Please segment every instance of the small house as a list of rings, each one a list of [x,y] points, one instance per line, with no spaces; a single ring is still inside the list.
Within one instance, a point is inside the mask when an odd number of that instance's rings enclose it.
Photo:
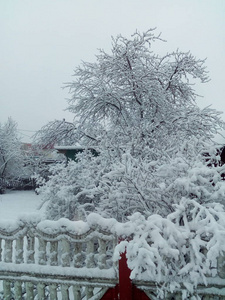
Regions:
[[[83,152],[85,150],[90,150],[93,155],[94,156],[98,156],[98,151],[95,149],[91,147],[85,147],[79,146],[75,145],[77,146],[55,146],[55,148],[58,152],[59,153],[64,154],[66,157],[67,161],[72,160],[77,161],[77,157],[76,159],[77,154]]]

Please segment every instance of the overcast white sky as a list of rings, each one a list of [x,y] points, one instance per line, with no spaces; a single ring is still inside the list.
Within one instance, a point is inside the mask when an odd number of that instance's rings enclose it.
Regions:
[[[63,110],[67,107],[68,90],[62,89],[63,83],[72,81],[73,70],[80,64],[81,60],[93,62],[100,47],[109,52],[111,47],[111,36],[115,36],[120,33],[128,37],[136,30],[143,32],[150,28],[157,27],[156,33],[162,32],[162,38],[166,39],[168,43],[159,43],[154,46],[160,53],[179,49],[183,51],[191,51],[197,58],[207,58],[206,64],[211,78],[210,82],[200,86],[196,86],[197,92],[204,96],[199,102],[201,107],[211,104],[216,109],[225,112],[225,0],[0,0],[0,123],[5,122],[10,115],[17,122],[24,141],[30,141],[30,136],[49,121],[64,118],[72,122],[73,115]],[[222,117],[225,121],[225,113]]]

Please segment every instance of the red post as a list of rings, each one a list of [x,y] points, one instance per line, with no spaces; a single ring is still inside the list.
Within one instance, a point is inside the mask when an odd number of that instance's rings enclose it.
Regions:
[[[121,257],[119,261],[119,283],[114,288],[110,288],[106,293],[101,299],[102,300],[150,300],[146,294],[141,290],[136,287],[136,286],[132,284],[132,282],[130,278],[131,270],[128,268],[126,254],[126,250],[125,252],[121,254]]]
[[[125,252],[121,254],[121,258],[119,261],[119,299],[124,300],[131,300],[132,298],[132,282],[130,278],[130,274],[131,272],[127,265],[127,263],[126,252]]]

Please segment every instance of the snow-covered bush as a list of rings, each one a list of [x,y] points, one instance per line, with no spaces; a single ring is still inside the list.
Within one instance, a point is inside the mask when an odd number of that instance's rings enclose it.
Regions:
[[[126,239],[117,246],[114,259],[118,260],[121,253],[126,250],[126,254],[128,261],[128,265],[131,270],[131,279],[157,282],[158,286],[158,299],[165,299],[168,292],[172,294],[182,290],[182,299],[198,299],[197,292],[197,286],[200,284],[206,285],[211,283],[211,278],[218,276],[217,263],[218,259],[225,249],[225,212],[223,207],[219,204],[202,205],[194,200],[182,198],[179,204],[174,207],[175,211],[164,218],[162,216],[154,214],[146,219],[142,214],[136,213],[129,218],[129,221],[123,224],[119,228],[119,233],[124,232],[125,236],[127,231],[128,241]],[[129,236],[132,232],[133,236]]]
[[[225,183],[221,178],[221,174],[225,172],[225,165],[221,166],[215,166],[215,161],[220,159],[216,156],[215,148],[210,152],[211,160],[205,158],[205,144],[200,143],[202,147],[201,148],[197,140],[193,138],[176,153],[168,161],[156,160],[151,161],[132,156],[128,151],[118,154],[114,151],[110,154],[105,151],[101,153],[96,157],[92,156],[91,152],[85,151],[77,156],[78,162],[70,161],[67,166],[63,164],[58,165],[51,168],[52,174],[47,182],[39,188],[39,192],[42,193],[44,202],[48,201],[47,217],[54,219],[65,217],[72,219],[77,218],[85,219],[85,215],[94,211],[99,213],[105,217],[113,217],[120,221],[125,221],[127,217],[133,213],[138,211],[147,216],[156,213],[165,216],[174,211],[173,204],[179,204],[182,198],[194,200],[203,205],[209,203],[218,202],[223,203],[225,194]],[[195,149],[198,149],[198,156]]]
[[[57,164],[49,168],[50,175],[46,181],[40,176],[36,176],[36,183],[41,186],[35,190],[42,195],[43,203],[48,202],[46,213],[47,218],[55,220],[64,217],[71,219],[85,219],[87,214],[95,210],[97,200],[94,194],[88,193],[87,192],[98,184],[97,173],[98,170],[94,167],[98,165],[98,162],[92,161],[92,155],[90,151],[86,151],[77,155],[78,162],[70,160],[67,165],[66,163]]]

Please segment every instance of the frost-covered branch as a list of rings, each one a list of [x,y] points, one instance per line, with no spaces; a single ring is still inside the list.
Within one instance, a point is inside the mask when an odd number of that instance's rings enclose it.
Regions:
[[[68,122],[64,120],[57,120],[50,122],[43,127],[35,134],[34,138],[35,144],[42,146],[40,147],[45,147],[46,149],[51,148],[55,145],[73,145],[81,141],[84,137],[89,140],[96,142],[96,138],[76,127],[74,123]]]

